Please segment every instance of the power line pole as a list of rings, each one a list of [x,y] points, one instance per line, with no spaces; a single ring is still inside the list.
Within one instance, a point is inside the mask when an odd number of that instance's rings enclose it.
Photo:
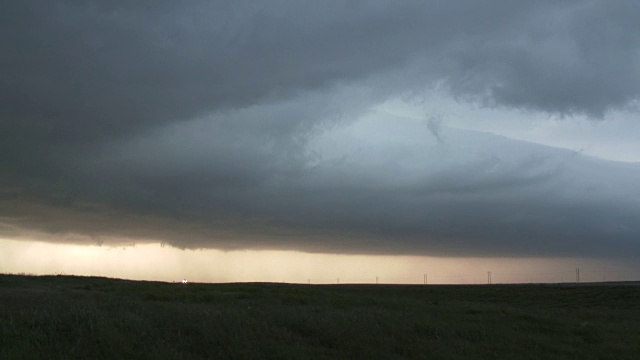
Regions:
[[[576,268],[576,283],[580,283],[580,269],[578,268]]]
[[[376,276],[376,284],[379,284],[379,278],[380,277]]]
[[[488,278],[486,279],[488,279],[488,283],[489,285],[492,284],[492,275],[491,271],[488,271],[487,274]]]

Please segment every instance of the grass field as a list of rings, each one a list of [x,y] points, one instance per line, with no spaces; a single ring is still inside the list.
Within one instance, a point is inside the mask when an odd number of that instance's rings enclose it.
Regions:
[[[93,277],[0,275],[0,359],[266,359],[343,358],[383,359],[405,358],[430,359],[640,359],[640,287],[622,286],[489,285],[461,286],[237,284],[189,284],[128,281]]]

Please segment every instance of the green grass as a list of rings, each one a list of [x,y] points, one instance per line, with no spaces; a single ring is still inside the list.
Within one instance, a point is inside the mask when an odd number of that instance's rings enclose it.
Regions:
[[[569,287],[546,285],[438,286],[248,284],[188,284],[128,281],[93,277],[0,275],[0,359],[270,359],[337,358],[392,359],[637,359],[640,353],[640,287],[610,286],[591,286]]]

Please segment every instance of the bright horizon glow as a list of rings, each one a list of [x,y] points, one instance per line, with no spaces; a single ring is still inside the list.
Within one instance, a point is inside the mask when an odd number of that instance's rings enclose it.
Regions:
[[[192,282],[222,283],[227,282],[275,282],[320,284],[375,283],[377,277],[380,283],[397,284],[423,284],[425,273],[429,284],[487,284],[487,271],[492,271],[492,283],[546,283],[575,282],[575,268],[580,268],[581,282],[640,280],[640,269],[636,266],[603,260],[548,258],[451,258],[420,256],[362,255],[307,253],[296,251],[254,250],[223,251],[214,249],[184,250],[155,243],[150,243],[116,247],[51,243],[33,241],[0,239],[0,273],[24,273],[37,275],[58,274],[176,282],[186,279]]]

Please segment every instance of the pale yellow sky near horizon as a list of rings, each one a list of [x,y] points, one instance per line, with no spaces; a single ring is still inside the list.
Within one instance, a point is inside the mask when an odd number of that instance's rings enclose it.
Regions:
[[[119,247],[52,243],[35,241],[0,239],[0,273],[24,273],[38,275],[57,274],[111,277],[138,280],[179,281],[185,278],[193,282],[255,282],[320,283],[375,283],[377,277],[380,283],[409,284],[423,284],[425,273],[429,284],[485,284],[488,280],[487,272],[491,270],[491,283],[517,283],[576,282],[575,268],[580,268],[581,281],[640,280],[640,268],[636,265],[603,260],[560,258],[452,258],[421,256],[325,254],[294,251],[260,250],[244,250],[224,251],[212,249],[185,250],[154,243],[137,244]]]

